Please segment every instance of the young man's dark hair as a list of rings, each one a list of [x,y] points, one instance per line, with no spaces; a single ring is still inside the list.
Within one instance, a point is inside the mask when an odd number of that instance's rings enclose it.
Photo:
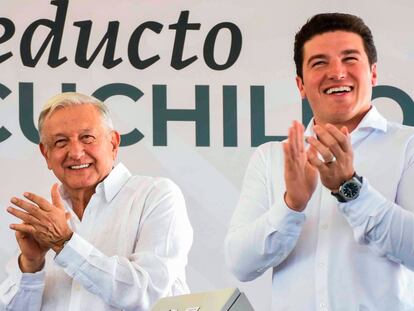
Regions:
[[[369,63],[371,65],[377,62],[377,54],[371,31],[361,18],[354,15],[341,13],[324,13],[315,15],[307,21],[307,22],[299,31],[295,36],[294,49],[294,59],[296,66],[296,72],[299,77],[303,79],[303,70],[304,44],[315,36],[328,32],[339,31],[343,31],[352,32],[360,35],[363,41],[365,51],[368,57]]]

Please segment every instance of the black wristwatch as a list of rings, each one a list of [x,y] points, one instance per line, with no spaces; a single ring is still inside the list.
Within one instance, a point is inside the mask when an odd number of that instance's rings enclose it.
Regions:
[[[338,201],[342,203],[351,201],[357,198],[359,195],[360,190],[362,186],[363,180],[363,176],[358,176],[355,172],[351,179],[348,180],[344,182],[340,185],[339,190],[338,192],[331,192],[332,195],[336,197]]]

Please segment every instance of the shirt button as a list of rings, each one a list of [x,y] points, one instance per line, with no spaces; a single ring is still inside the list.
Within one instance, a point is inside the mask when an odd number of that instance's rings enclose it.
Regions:
[[[325,265],[325,263],[324,262],[320,262],[319,265],[319,267],[323,268]]]
[[[327,307],[326,303],[320,303],[320,311],[327,311],[328,310]]]
[[[320,227],[324,230],[328,229],[328,225],[326,224],[324,224]]]

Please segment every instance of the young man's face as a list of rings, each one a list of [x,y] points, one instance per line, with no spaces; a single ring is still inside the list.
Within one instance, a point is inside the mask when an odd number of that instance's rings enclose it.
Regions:
[[[296,77],[297,83],[302,97],[306,97],[310,104],[317,124],[323,124],[330,123],[338,125],[346,125],[351,130],[355,128],[371,106],[372,87],[376,84],[377,77],[376,70],[376,64],[370,65],[364,47],[362,39],[358,34],[344,31],[334,31],[317,35],[305,43],[304,48],[303,71],[303,79]]]
[[[118,149],[120,140],[117,132],[107,129],[97,108],[92,105],[86,104],[66,107],[58,109],[45,119],[43,129],[44,143],[40,144],[41,151],[47,162],[48,168],[52,170],[56,176],[62,183],[68,192],[85,191],[90,191],[93,193],[96,185],[106,177],[112,169]]]

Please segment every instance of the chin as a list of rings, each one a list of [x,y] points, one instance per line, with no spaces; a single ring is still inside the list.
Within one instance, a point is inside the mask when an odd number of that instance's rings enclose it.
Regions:
[[[98,183],[97,181],[78,181],[74,182],[69,182],[64,185],[70,189],[77,190],[95,188]]]

